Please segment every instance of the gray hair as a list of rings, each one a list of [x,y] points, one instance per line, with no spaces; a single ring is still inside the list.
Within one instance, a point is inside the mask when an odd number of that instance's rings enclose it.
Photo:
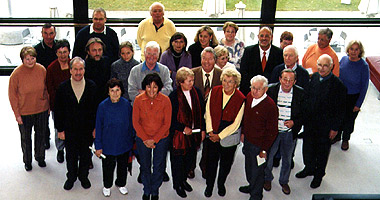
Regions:
[[[331,39],[333,35],[333,31],[331,29],[327,28],[325,29],[321,29],[318,34],[321,35],[326,35],[328,39]]]
[[[203,54],[207,52],[212,53],[214,57],[215,62],[217,58],[217,57],[215,52],[213,48],[211,47],[208,47],[204,48],[204,49],[201,53],[201,57],[203,57]]]
[[[317,64],[319,64],[320,60],[325,58],[329,59],[330,63],[330,66],[334,65],[333,64],[333,60],[330,55],[326,54],[324,54],[320,56],[317,61]]]
[[[72,66],[75,65],[73,64],[78,62],[81,63],[85,68],[85,62],[81,57],[77,56],[72,59],[71,60],[69,64],[71,70],[72,68]]]
[[[283,50],[285,53],[285,50],[289,49],[293,50],[296,56],[298,56],[298,51],[295,45],[290,45],[286,46]]]
[[[254,76],[250,81],[251,86],[253,84],[251,83],[257,82],[261,82],[263,83],[263,87],[265,88],[268,87],[268,79],[265,77],[261,75],[258,75]]]
[[[96,8],[93,12],[92,18],[93,16],[94,18],[94,14],[99,12],[103,13],[105,18],[107,18],[106,15],[106,11],[102,8]]]
[[[236,82],[237,86],[239,86],[241,81],[241,75],[236,69],[232,68],[227,68],[223,70],[221,76],[220,75],[220,80],[223,81],[224,77],[225,76],[229,77],[233,77],[235,80],[235,84]]]
[[[163,10],[164,13],[165,9],[165,8],[163,4],[159,2],[154,2],[154,4],[153,2],[149,8],[149,11],[152,12],[152,8],[157,5],[161,7]]]
[[[150,41],[145,45],[144,52],[145,53],[147,52],[145,51],[149,48],[153,49],[157,49],[158,50],[158,54],[160,54],[160,48],[159,44],[155,41]]]

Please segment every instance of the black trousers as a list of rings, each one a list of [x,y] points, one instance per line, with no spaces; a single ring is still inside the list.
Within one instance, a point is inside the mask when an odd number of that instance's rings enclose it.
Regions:
[[[237,145],[230,147],[222,147],[219,142],[213,142],[209,139],[208,138],[204,140],[207,144],[208,148],[206,159],[207,159],[206,170],[206,182],[207,188],[211,188],[211,190],[214,186],[215,181],[219,162],[220,160],[220,164],[218,178],[217,182],[218,186],[224,186],[226,180],[228,175],[230,172],[234,159],[235,153],[237,146]]]
[[[330,151],[331,147],[331,143],[329,138],[327,137],[328,133],[319,133],[321,134],[326,136],[322,137],[317,135],[318,133],[313,133],[307,132],[309,133],[305,133],[305,135],[303,139],[303,150],[302,148],[303,155],[303,159],[305,166],[305,170],[308,172],[313,172],[315,176],[316,177],[321,178],[325,175],[325,171],[327,164]]]
[[[355,107],[356,102],[359,97],[359,94],[347,94],[346,99],[346,103],[345,114],[343,122],[341,127],[340,128],[336,137],[343,140],[343,141],[347,141],[350,140],[350,136],[353,131],[354,131],[354,127],[355,121],[357,117],[359,112],[353,112],[353,108]]]
[[[80,179],[78,180],[83,180],[87,178],[88,178],[89,171],[89,167],[91,156],[91,152],[89,148],[90,145],[92,145],[92,139],[86,139],[77,137],[69,138],[67,133],[65,133],[66,140],[65,141],[66,156],[67,170],[67,177],[69,181],[75,182],[78,177]],[[92,132],[87,134],[92,135]],[[70,134],[76,134],[74,133],[68,133]]]
[[[128,169],[128,160],[130,152],[131,151],[129,151],[119,155],[115,156],[111,155],[105,155],[107,159],[102,159],[103,180],[103,184],[105,188],[111,188],[113,184],[113,181],[114,171],[117,164],[117,169],[116,173],[117,177],[115,183],[115,185],[119,187],[123,187],[126,185]]]

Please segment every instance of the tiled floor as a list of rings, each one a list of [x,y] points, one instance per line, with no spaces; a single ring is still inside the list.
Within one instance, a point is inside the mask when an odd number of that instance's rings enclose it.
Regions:
[[[297,179],[293,175],[303,168],[301,150],[302,140],[298,141],[295,159],[295,167],[290,176],[290,186],[292,190],[291,195],[284,195],[278,183],[279,169],[274,167],[275,179],[272,183],[272,191],[268,192],[264,191],[264,200],[309,200],[314,193],[361,193],[365,194],[380,193],[380,137],[379,133],[380,127],[380,104],[377,98],[379,94],[371,83],[364,105],[356,121],[356,128],[350,143],[350,149],[346,152],[340,151],[340,144],[336,144],[332,147],[326,175],[319,189],[312,189],[308,186],[313,178]],[[33,161],[33,168],[32,172],[26,172],[23,165],[19,131],[8,101],[7,90],[9,77],[3,75],[0,79],[0,90],[3,95],[0,96],[1,108],[0,120],[3,128],[0,134],[0,200],[9,200],[85,199],[106,199],[102,194],[102,177],[100,160],[94,157],[94,169],[90,170],[90,180],[93,186],[87,190],[83,189],[78,180],[71,191],[66,191],[62,188],[65,180],[66,166],[56,161],[56,150],[54,146],[54,141],[51,141],[52,146],[46,153],[47,168],[39,168],[37,163]],[[240,146],[237,151],[236,159],[226,183],[227,193],[224,198],[219,197],[215,188],[211,199],[248,199],[249,196],[238,191],[239,186],[246,184],[244,169],[244,159]],[[133,164],[133,176],[128,176],[127,186],[130,192],[125,196],[121,195],[115,186],[111,191],[111,196],[107,199],[141,199],[142,193],[142,185],[137,183],[138,163]],[[203,194],[205,187],[205,180],[201,178],[199,168],[196,168],[196,178],[189,180],[195,191],[188,193],[187,199],[206,199]],[[171,181],[162,185],[160,189],[160,199],[168,200],[175,199],[182,199],[174,192]],[[170,176],[170,166],[166,169]],[[51,121],[51,128],[54,126]]]

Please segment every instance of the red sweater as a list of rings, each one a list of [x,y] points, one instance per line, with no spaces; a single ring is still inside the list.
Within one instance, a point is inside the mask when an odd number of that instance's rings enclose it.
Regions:
[[[47,69],[46,82],[47,88],[49,95],[50,105],[50,109],[53,110],[54,108],[55,97],[56,91],[61,83],[71,77],[69,69],[62,70],[59,62],[57,58],[49,65]],[[67,61],[70,62],[70,59]]]

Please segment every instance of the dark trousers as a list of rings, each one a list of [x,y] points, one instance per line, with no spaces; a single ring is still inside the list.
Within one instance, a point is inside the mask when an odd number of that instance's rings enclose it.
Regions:
[[[207,188],[211,189],[214,187],[218,166],[220,160],[220,164],[218,178],[217,182],[218,186],[224,186],[226,180],[228,175],[230,172],[234,159],[236,148],[237,146],[226,147],[222,147],[219,142],[213,142],[209,139],[208,138],[204,141],[206,141],[208,148],[207,155],[206,160],[207,158],[206,173],[206,182]]]
[[[49,112],[48,114],[46,126],[46,133],[44,137],[45,144],[49,144],[50,142],[50,135],[49,120]]]
[[[336,137],[339,139],[343,139],[341,140],[346,141],[350,140],[350,136],[353,131],[354,131],[354,127],[355,121],[357,117],[359,112],[353,112],[353,108],[355,107],[356,102],[359,97],[359,94],[347,94],[346,99],[346,106],[344,119],[341,127],[340,128]]]
[[[44,147],[45,142],[44,140],[46,132],[46,126],[48,118],[48,110],[37,114],[27,115],[21,116],[23,123],[18,125],[20,130],[21,138],[21,146],[23,154],[23,162],[26,164],[31,164],[32,160],[32,138],[31,140],[32,127],[34,127],[35,134],[34,137],[34,144],[35,158],[37,161],[41,161],[45,160],[45,145]]]
[[[66,155],[67,171],[67,177],[69,181],[75,182],[78,177],[80,181],[81,180],[88,178],[91,155],[89,147],[92,143],[92,140],[88,139],[89,140],[85,140],[82,138],[77,137],[68,139],[67,133],[65,133],[66,138],[65,143]],[[74,134],[76,133],[71,133]],[[90,134],[92,133],[87,133]]]
[[[191,169],[192,168],[191,164],[193,160],[193,151],[190,151],[190,150],[183,155],[175,155],[172,149],[170,152],[171,170],[172,170],[173,184],[173,188],[178,189],[178,188],[183,182],[187,180],[187,175]]]
[[[111,188],[113,184],[113,181],[114,171],[117,164],[117,169],[116,173],[117,177],[115,183],[115,185],[119,187],[123,187],[126,185],[128,169],[127,170],[128,164],[128,160],[130,151],[129,151],[122,154],[116,156],[112,155],[104,155],[107,157],[104,159],[102,159],[103,182],[105,188]]]
[[[315,178],[316,177],[321,178],[325,175],[325,171],[331,147],[331,143],[329,138],[326,135],[325,137],[317,136],[318,133],[310,134],[312,133],[305,133],[303,140],[303,150],[302,148],[303,155],[303,159],[305,166],[305,171],[314,173]],[[319,133],[323,135],[329,134],[327,133]]]

